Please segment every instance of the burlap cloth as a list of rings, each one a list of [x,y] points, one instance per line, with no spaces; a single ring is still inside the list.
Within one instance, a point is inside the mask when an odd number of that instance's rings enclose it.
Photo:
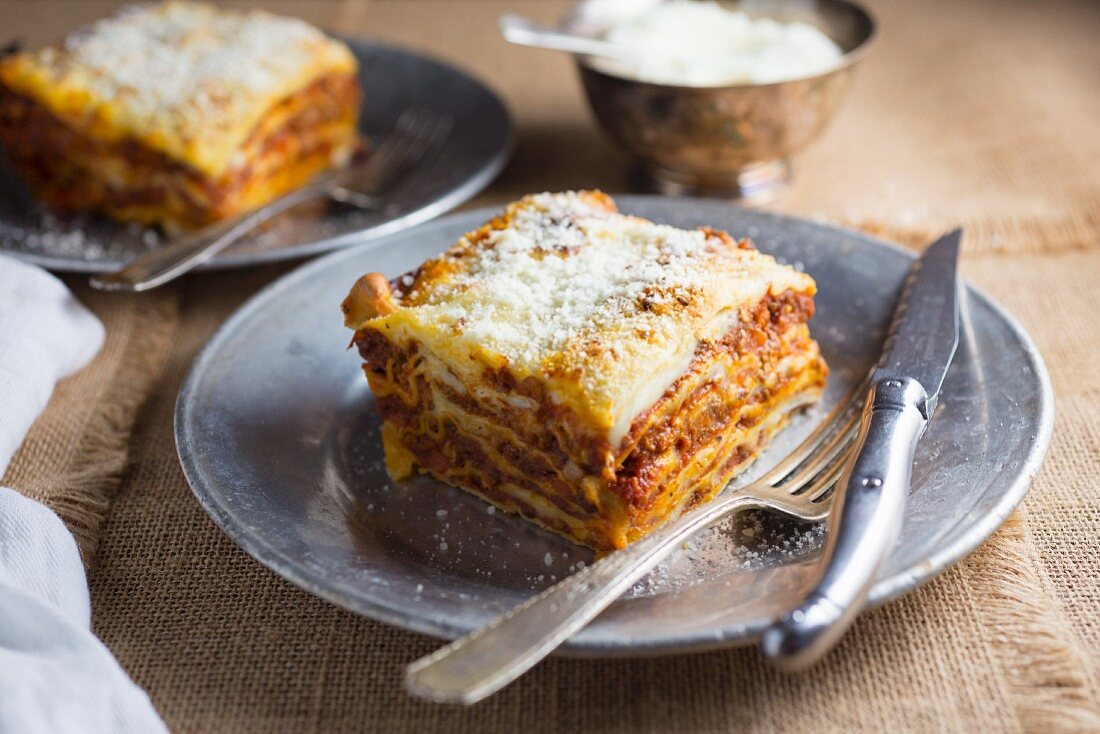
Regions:
[[[1100,340],[1100,85],[1100,5],[1093,3],[875,3],[883,31],[843,111],[823,139],[796,160],[797,180],[777,209],[854,225],[918,246],[927,233],[955,223],[967,224],[965,274],[1013,312],[1035,339],[1053,375],[1058,416],[1049,457],[1020,510],[987,544],[928,585],[863,617],[828,661],[806,675],[784,676],[769,670],[754,649],[647,660],[605,661],[549,660],[503,693],[473,708],[438,707],[411,700],[400,689],[401,666],[436,647],[430,640],[354,616],[293,587],[252,560],[218,530],[193,499],[178,466],[170,429],[175,395],[192,359],[213,331],[244,299],[287,267],[200,276],[140,297],[97,294],[72,277],[67,281],[108,326],[107,346],[90,367],[61,385],[3,480],[58,510],[77,535],[90,570],[95,628],[176,731],[481,731],[488,732],[813,730],[1100,731],[1100,505],[1100,371],[1095,367]],[[476,203],[499,203],[523,191],[598,186],[614,192],[631,188],[625,159],[593,129],[568,62],[556,55],[507,47],[496,39],[492,21],[505,7],[547,20],[562,14],[563,3],[416,0],[349,2],[271,2],[267,6],[348,33],[369,33],[430,50],[488,78],[506,97],[519,122],[519,146],[511,167]],[[37,42],[106,11],[112,4],[71,0],[7,1],[17,33]]]

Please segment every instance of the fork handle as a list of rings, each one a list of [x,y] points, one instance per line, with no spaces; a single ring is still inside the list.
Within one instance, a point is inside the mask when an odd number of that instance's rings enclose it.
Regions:
[[[301,203],[326,195],[332,187],[328,181],[322,181],[290,192],[253,211],[227,221],[215,224],[188,235],[179,240],[137,258],[116,272],[93,276],[90,281],[92,286],[100,290],[129,291],[137,292],[151,289],[175,279],[197,267],[269,219]]]
[[[671,551],[699,530],[738,510],[759,506],[760,500],[747,494],[734,493],[717,499],[584,568],[480,629],[409,665],[406,671],[405,686],[410,693],[437,702],[472,704],[493,693],[517,678],[585,626]]]
[[[876,575],[898,539],[904,516],[916,446],[928,423],[921,409],[928,397],[916,380],[887,378],[871,386],[852,456],[839,481],[828,528],[822,574],[816,586],[799,607],[781,617],[766,630],[760,642],[764,652],[779,668],[790,671],[805,669],[821,658],[842,636],[861,609]]]

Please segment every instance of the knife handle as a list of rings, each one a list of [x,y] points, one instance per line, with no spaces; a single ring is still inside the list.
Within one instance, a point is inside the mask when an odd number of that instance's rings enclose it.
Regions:
[[[760,643],[765,655],[784,671],[802,670],[817,661],[840,639],[862,607],[876,574],[896,543],[903,521],[916,445],[928,422],[921,409],[928,397],[919,382],[904,378],[886,378],[871,386],[852,456],[838,483],[828,527],[822,573],[814,589],[796,609],[784,615],[765,630]]]

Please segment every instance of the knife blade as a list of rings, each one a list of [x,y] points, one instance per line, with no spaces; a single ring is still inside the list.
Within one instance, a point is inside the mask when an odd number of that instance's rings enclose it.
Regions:
[[[778,667],[794,671],[810,666],[832,648],[860,611],[878,572],[895,545],[903,523],[916,447],[934,412],[945,377],[958,343],[959,298],[957,263],[962,230],[954,230],[933,243],[912,266],[901,291],[880,360],[872,372],[871,384],[855,442],[836,486],[821,569],[815,586],[798,607],[778,619],[762,633],[761,645],[764,652]]]
[[[955,229],[931,244],[912,266],[903,286],[879,363],[872,374],[872,384],[890,378],[911,378],[920,383],[927,395],[922,411],[926,419],[931,418],[949,365],[957,348],[959,336],[959,300],[957,282],[957,265],[962,229]]]

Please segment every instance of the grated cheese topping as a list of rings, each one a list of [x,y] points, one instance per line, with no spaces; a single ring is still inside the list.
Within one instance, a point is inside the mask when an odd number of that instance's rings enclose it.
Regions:
[[[532,375],[556,385],[563,400],[570,394],[613,423],[620,423],[652,404],[687,366],[700,340],[721,337],[737,320],[742,306],[753,307],[771,291],[814,291],[813,279],[752,249],[743,248],[727,236],[707,230],[684,230],[617,213],[610,199],[595,192],[532,195],[509,207],[500,223],[467,235],[455,247],[396,284],[401,309],[389,319],[403,323],[420,339],[427,333],[444,352],[476,351],[497,356],[519,379]]]
[[[641,328],[653,328],[669,320],[651,318],[656,309],[684,307],[697,300],[697,291],[704,286],[707,263],[716,259],[728,248],[717,248],[703,232],[681,230],[628,217],[598,207],[575,195],[556,196],[544,194],[530,198],[527,206],[518,209],[507,228],[494,231],[473,253],[463,248],[450,258],[466,266],[444,283],[433,283],[423,303],[436,318],[451,324],[455,330],[492,347],[514,362],[535,369],[546,355],[562,352],[579,339],[605,334],[611,325],[622,325],[624,319]]]
[[[68,37],[61,45],[4,60],[0,78],[7,86],[47,104],[57,116],[77,126],[87,125],[89,116],[113,135],[133,137],[213,175],[225,169],[256,123],[270,107],[327,72],[354,72],[357,63],[347,48],[303,21],[255,10],[247,12],[223,11],[205,4],[171,0],[159,5],[133,5]]]

